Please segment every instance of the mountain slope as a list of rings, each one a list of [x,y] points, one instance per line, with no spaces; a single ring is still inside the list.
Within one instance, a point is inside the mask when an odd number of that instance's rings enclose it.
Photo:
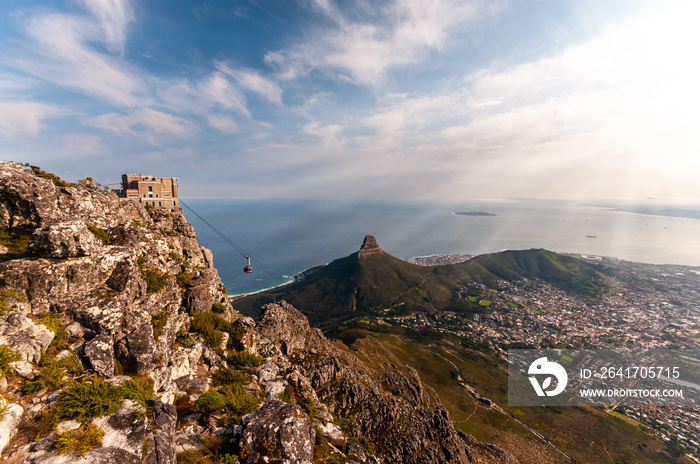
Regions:
[[[463,297],[460,292],[469,283],[479,283],[495,288],[499,280],[540,279],[573,294],[587,298],[595,298],[600,295],[605,276],[597,266],[575,258],[540,249],[501,252],[479,256],[463,263],[438,266],[420,266],[398,259],[383,251],[372,236],[367,236],[360,250],[348,256],[309,270],[295,282],[235,300],[236,307],[244,313],[254,315],[254,308],[277,299],[285,299],[301,309],[311,322],[325,329],[337,322],[369,315],[379,315],[388,310],[395,314],[409,314],[415,311],[483,312],[483,308]]]

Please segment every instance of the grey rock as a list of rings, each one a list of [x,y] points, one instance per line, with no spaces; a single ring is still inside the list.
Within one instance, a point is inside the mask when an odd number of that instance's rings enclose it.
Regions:
[[[142,445],[146,435],[148,422],[143,408],[135,404],[130,400],[125,400],[121,410],[111,415],[93,419],[93,423],[105,432],[102,442],[103,447],[112,447],[122,449],[140,457],[142,450]]]
[[[75,220],[47,225],[38,229],[33,233],[33,237],[29,248],[40,257],[51,258],[72,258],[80,256],[89,256],[99,252],[103,245],[88,228],[83,221]]]
[[[307,318],[293,307],[284,301],[277,304],[268,304],[262,307],[263,315],[255,329],[260,338],[258,345],[258,351],[263,354],[272,354],[279,353],[288,356],[295,350],[303,349],[306,343],[306,337],[310,329]]]
[[[276,460],[285,460],[290,463],[309,464],[313,463],[313,452],[315,440],[315,432],[311,422],[300,406],[273,400],[267,403],[258,411],[252,415],[244,429],[239,445],[241,461],[246,464],[251,464],[261,462],[272,462]]]
[[[150,323],[143,324],[130,333],[119,342],[117,352],[120,361],[126,370],[138,374],[144,374],[152,371],[158,365],[158,353],[156,353],[156,345],[153,338],[153,329]]]
[[[89,360],[94,370],[99,374],[106,377],[113,377],[115,368],[114,349],[113,338],[107,334],[100,334],[85,344],[84,354]]]
[[[12,437],[16,432],[22,417],[24,410],[20,405],[12,403],[8,404],[4,399],[0,398],[0,409],[5,408],[2,416],[0,419],[0,454],[4,450]]]
[[[6,345],[18,351],[23,360],[30,362],[37,363],[40,361],[42,354],[48,347],[54,337],[54,333],[43,325],[35,322],[19,311],[14,310],[6,313],[2,318],[0,322],[0,345]]]

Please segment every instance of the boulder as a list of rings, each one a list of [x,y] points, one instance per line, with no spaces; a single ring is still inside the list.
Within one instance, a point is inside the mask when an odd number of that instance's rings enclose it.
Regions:
[[[315,431],[310,419],[299,405],[274,400],[267,403],[258,411],[251,416],[244,428],[240,442],[240,451],[239,455],[243,464],[252,464],[260,462],[271,462],[277,460],[284,460],[289,463],[304,464],[311,464],[313,460],[313,453],[315,441]]]
[[[141,456],[143,443],[146,436],[148,423],[145,410],[140,406],[134,403],[130,400],[125,400],[121,409],[114,414],[93,419],[92,422],[105,432],[102,442],[102,447],[111,447],[121,449],[138,456]]]
[[[286,356],[290,355],[294,350],[300,350],[304,348],[310,327],[307,318],[284,300],[277,304],[268,304],[262,307],[263,315],[255,329],[260,338],[258,345],[258,351],[263,354],[273,354],[280,353]]]
[[[13,403],[7,404],[4,398],[0,398],[0,410],[4,410],[0,420],[0,454],[4,449],[17,430],[22,416],[25,410],[20,406]]]
[[[94,370],[99,374],[106,377],[113,377],[115,369],[114,350],[114,345],[112,337],[107,334],[100,334],[85,344],[84,354],[89,360]]]
[[[89,256],[99,252],[102,248],[102,244],[88,228],[86,224],[82,221],[69,221],[49,225],[39,228],[34,231],[30,249],[35,253],[41,257],[48,258],[72,258],[80,256]]]
[[[153,336],[153,329],[151,323],[147,323],[140,326],[118,342],[117,348],[117,356],[126,370],[138,374],[145,374],[151,372],[158,364],[158,354],[156,351],[156,345]]]
[[[36,364],[40,361],[42,354],[48,347],[54,337],[54,333],[45,326],[35,322],[19,311],[9,311],[2,319],[0,325],[0,345],[6,345],[13,349],[17,350],[24,361],[32,362]]]

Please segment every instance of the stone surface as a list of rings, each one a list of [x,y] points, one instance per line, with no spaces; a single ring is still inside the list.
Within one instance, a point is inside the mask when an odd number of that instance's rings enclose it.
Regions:
[[[382,250],[373,236],[367,235],[364,239],[363,243],[358,253],[358,257],[362,258],[362,257],[370,255],[382,253]]]
[[[4,408],[4,411],[0,420],[0,454],[2,452],[9,442],[12,437],[16,432],[22,417],[24,410],[21,406],[13,403],[8,404],[4,399],[0,397],[0,409]]]
[[[100,240],[91,232],[83,221],[71,221],[47,225],[35,230],[29,249],[39,256],[46,258],[72,258],[80,256],[88,256],[99,252],[102,246]]]
[[[99,374],[106,377],[113,377],[115,369],[114,346],[112,337],[107,334],[100,334],[85,344],[84,354],[88,359],[94,370]]]
[[[19,311],[8,311],[0,321],[0,345],[6,345],[18,351],[23,360],[37,364],[40,361],[42,354],[48,347],[54,337],[54,333],[45,326],[35,322]]]
[[[283,300],[278,304],[268,304],[262,307],[263,314],[260,321],[256,327],[256,331],[259,336],[258,346],[257,350],[262,354],[273,354],[280,353],[284,355],[289,355],[295,350],[302,349],[305,345],[307,333],[309,329],[308,321],[304,315]]]
[[[241,462],[248,464],[263,462],[272,462],[276,460],[285,460],[290,463],[309,464],[313,463],[313,452],[315,440],[315,432],[311,422],[300,406],[273,400],[265,404],[260,410],[253,414],[244,428],[240,443],[240,454]]]
[[[121,410],[111,415],[93,419],[92,422],[105,432],[102,442],[103,447],[112,447],[121,449],[140,457],[142,449],[142,445],[146,435],[148,423],[144,409],[130,400],[125,400]]]

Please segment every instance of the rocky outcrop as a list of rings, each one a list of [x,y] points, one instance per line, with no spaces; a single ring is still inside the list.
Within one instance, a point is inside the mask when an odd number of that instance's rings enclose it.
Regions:
[[[54,337],[54,333],[45,326],[34,321],[21,312],[17,311],[10,311],[0,320],[0,345],[6,345],[18,352],[22,360],[28,362],[37,363],[40,361],[42,354],[48,347]]]
[[[31,246],[31,250],[41,257],[48,258],[72,258],[80,256],[89,256],[99,252],[102,247],[100,242],[83,221],[71,221],[56,224],[52,224],[36,229],[33,235]]]
[[[314,428],[309,418],[300,406],[274,400],[267,403],[258,411],[251,415],[245,425],[240,443],[240,459],[245,464],[255,464],[261,462],[283,461],[300,464],[312,464],[315,439]]]
[[[361,258],[365,256],[382,253],[383,251],[378,244],[377,240],[372,235],[367,235],[364,239],[363,243],[358,253],[358,257]]]
[[[0,397],[0,409],[2,413],[0,416],[0,455],[16,432],[24,410],[21,406],[12,403],[8,404],[6,400]]]

